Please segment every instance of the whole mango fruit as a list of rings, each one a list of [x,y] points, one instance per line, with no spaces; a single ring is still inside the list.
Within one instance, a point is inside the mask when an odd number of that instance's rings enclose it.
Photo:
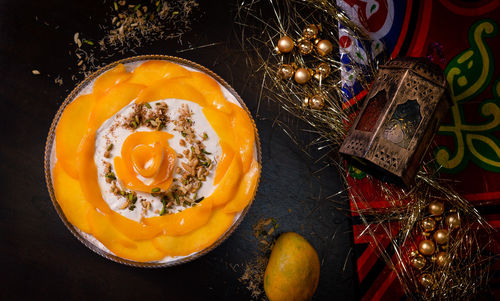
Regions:
[[[281,235],[276,241],[271,253],[264,277],[264,289],[267,296],[270,301],[279,301],[283,300],[290,301],[301,301],[310,300],[314,294],[318,285],[320,270],[320,262],[316,251],[306,239],[297,233],[289,232]]]

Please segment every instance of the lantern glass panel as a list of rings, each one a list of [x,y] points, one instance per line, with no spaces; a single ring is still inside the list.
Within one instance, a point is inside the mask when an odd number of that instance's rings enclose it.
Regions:
[[[382,114],[383,109],[384,109],[387,102],[387,98],[385,90],[380,90],[375,96],[368,100],[368,103],[366,108],[357,125],[356,129],[362,131],[370,132],[374,130],[378,120]]]
[[[422,119],[419,103],[415,100],[409,100],[404,103],[397,106],[391,117],[386,123],[384,130],[384,138],[403,148],[408,148],[408,147],[418,128]]]

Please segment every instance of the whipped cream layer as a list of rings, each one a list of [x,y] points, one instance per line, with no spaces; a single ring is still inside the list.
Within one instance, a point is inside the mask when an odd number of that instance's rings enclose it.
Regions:
[[[106,163],[113,165],[113,161],[116,156],[120,156],[122,146],[126,138],[131,134],[135,132],[148,132],[157,130],[143,126],[133,129],[127,128],[123,126],[127,117],[134,113],[134,101],[121,110],[102,125],[97,132],[96,136],[94,161],[97,167],[98,173],[98,179],[101,190],[102,196],[111,209],[132,220],[140,221],[142,217],[146,217],[158,216],[157,212],[162,209],[162,203],[160,198],[153,196],[149,193],[137,191],[137,198],[151,202],[151,208],[142,215],[143,209],[141,202],[138,202],[133,210],[129,210],[128,208],[120,209],[124,202],[124,198],[113,193],[111,189],[112,185],[106,181]],[[167,99],[148,103],[154,108],[157,103],[164,103],[168,105],[168,115],[170,120],[162,130],[174,136],[168,142],[170,147],[174,149],[176,153],[182,154],[185,148],[181,146],[179,142],[183,138],[180,132],[174,130],[175,126],[173,121],[179,119],[179,110],[183,104],[187,105],[192,112],[192,127],[199,136],[206,132],[208,138],[204,140],[205,150],[209,153],[208,157],[212,160],[214,167],[205,180],[197,193],[197,197],[208,197],[214,190],[213,180],[218,159],[221,153],[221,148],[219,144],[219,138],[205,117],[200,106],[194,102],[178,99]],[[187,163],[187,158],[176,158],[173,178],[178,178],[175,172],[176,168],[181,166],[182,162]],[[109,144],[113,144],[113,148],[109,152],[108,159],[104,155]],[[117,187],[124,191],[125,187],[118,177]],[[185,208],[181,206],[176,206],[172,212],[179,212]],[[149,184],[146,178],[141,179],[145,184]]]

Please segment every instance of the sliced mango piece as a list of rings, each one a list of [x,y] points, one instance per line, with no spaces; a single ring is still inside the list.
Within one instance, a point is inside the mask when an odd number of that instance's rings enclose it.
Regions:
[[[235,194],[237,190],[239,182],[242,176],[242,166],[241,161],[239,156],[234,156],[234,157],[226,173],[212,194],[208,198],[212,200],[215,207],[221,206],[227,203]]]
[[[137,241],[144,240],[148,240],[153,238],[157,236],[162,230],[154,225],[149,225],[129,219],[116,212],[112,212],[109,214],[109,218],[115,229],[116,229],[127,237],[133,240]]]
[[[144,223],[148,225],[155,226],[163,230],[163,234],[171,236],[179,236],[187,234],[199,228],[207,223],[212,214],[212,201],[208,199],[205,199],[196,206],[186,209],[179,213],[160,216],[144,219]]]
[[[233,110],[234,121],[235,127],[234,125],[235,136],[237,140],[239,147],[244,172],[248,171],[253,160],[254,152],[254,147],[255,137],[254,128],[251,120],[246,112],[243,109],[239,108]],[[232,106],[237,106],[233,104],[229,104]]]
[[[133,101],[137,97],[144,87],[145,86],[126,83],[120,83],[110,89],[104,94],[97,98],[89,119],[89,124],[91,129],[96,130],[108,119],[114,115],[124,107]]]
[[[214,211],[207,224],[196,230],[186,235],[180,236],[174,236],[162,235],[153,239],[153,245],[159,250],[170,256],[185,256],[204,249],[213,244],[219,237],[223,235],[232,224],[234,219],[234,214],[228,214],[219,209]]]
[[[98,95],[106,92],[113,87],[119,83],[127,81],[132,75],[131,73],[127,72],[123,64],[118,64],[117,66],[107,71],[98,77],[95,81],[93,87],[93,94]]]
[[[216,168],[214,180],[213,185],[217,185],[226,173],[235,155],[235,153],[233,149],[232,149],[230,145],[223,141],[220,141],[220,145],[222,150],[221,158],[218,161],[217,168]]]
[[[219,141],[227,143],[233,150],[239,150],[239,146],[237,144],[237,140],[234,134],[233,127],[232,119],[231,115],[226,114],[209,107],[204,107],[202,111],[210,124],[219,137]]]
[[[171,98],[187,100],[197,103],[201,106],[205,106],[205,99],[203,95],[192,85],[191,85],[189,80],[187,81],[183,80],[183,78],[176,78],[172,79],[163,79],[158,81],[153,85],[148,87],[141,93],[135,103],[140,103],[149,102]]]
[[[87,133],[88,127],[88,122],[92,107],[94,106],[95,100],[94,96],[91,93],[86,95],[81,95],[70,103],[65,109],[58,123],[56,130],[56,135],[55,139],[56,143],[56,152],[58,160],[66,172],[72,177],[76,179],[78,178],[78,174],[76,166],[75,154],[83,137]]]
[[[240,183],[236,194],[233,198],[223,209],[224,212],[229,213],[233,213],[238,212],[244,209],[248,204],[254,196],[257,188],[258,181],[260,174],[260,167],[259,163],[255,160],[253,160],[250,167],[249,171],[244,175]]]
[[[207,75],[200,72],[192,72],[191,77],[189,80],[193,87],[196,87],[198,91],[203,95],[206,100],[207,104],[220,111],[227,114],[231,114],[233,109],[232,107],[227,105],[229,103],[224,96],[220,86],[213,78]]]
[[[112,252],[117,256],[139,262],[147,262],[159,260],[166,256],[165,252],[161,251],[153,245],[151,240],[141,241],[135,241],[130,239],[124,235],[114,227],[107,215],[104,214],[95,210],[89,210],[87,218],[92,234]]]
[[[98,209],[104,213],[108,213],[112,211],[103,199],[98,181],[98,175],[97,168],[94,162],[94,158],[95,132],[90,132],[84,136],[76,155],[78,175],[81,189],[85,198],[93,207]]]
[[[92,208],[86,200],[83,194],[78,181],[68,175],[62,167],[59,161],[57,162],[53,170],[53,181],[55,196],[67,220],[76,227],[89,234],[90,228],[87,219],[87,212]]]
[[[181,77],[190,77],[191,72],[181,66],[174,63],[169,62],[160,60],[154,60],[143,63],[139,66],[132,72],[132,76],[129,82],[132,83],[144,85],[154,85],[156,81],[163,79],[169,79]]]

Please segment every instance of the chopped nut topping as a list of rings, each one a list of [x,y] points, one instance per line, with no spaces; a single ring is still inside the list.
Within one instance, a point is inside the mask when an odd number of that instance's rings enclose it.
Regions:
[[[128,200],[127,200],[118,208],[122,210],[127,208],[127,206],[128,208],[130,204]]]
[[[176,175],[171,186],[165,191],[157,187],[152,188],[150,194],[155,200],[161,201],[161,209],[154,210],[154,214],[163,215],[178,212],[179,207],[190,207],[195,206],[205,198],[203,196],[199,197],[198,192],[209,175],[214,164],[213,160],[208,156],[212,154],[206,150],[203,141],[209,138],[206,133],[196,133],[192,117],[193,113],[187,104],[182,104],[178,111],[178,117],[176,121],[169,119],[167,104],[162,102],[152,103],[134,104],[133,111],[128,116],[124,116],[124,121],[119,125],[131,130],[135,130],[140,127],[147,127],[155,130],[159,130],[168,125],[173,125],[173,130],[178,132],[183,137],[179,141],[179,146],[184,149],[176,155],[179,160],[174,169]],[[106,181],[111,184],[111,192],[123,199],[124,202],[119,209],[135,210],[138,198],[136,193],[120,188],[112,167],[110,163],[103,161],[105,165],[105,173]],[[147,216],[152,207],[152,202],[141,198],[138,202],[141,206],[141,217]],[[104,154],[104,158],[110,158],[113,145],[109,140]]]
[[[132,114],[125,119],[123,126],[130,129],[134,130],[141,126],[145,126],[153,129],[160,130],[170,121],[168,115],[168,105],[162,102],[158,102],[154,108],[148,103],[138,104],[134,104],[134,110]]]
[[[150,202],[145,200],[141,200],[141,204],[143,208],[142,214],[143,216],[146,215],[147,211],[151,208],[151,204]]]

